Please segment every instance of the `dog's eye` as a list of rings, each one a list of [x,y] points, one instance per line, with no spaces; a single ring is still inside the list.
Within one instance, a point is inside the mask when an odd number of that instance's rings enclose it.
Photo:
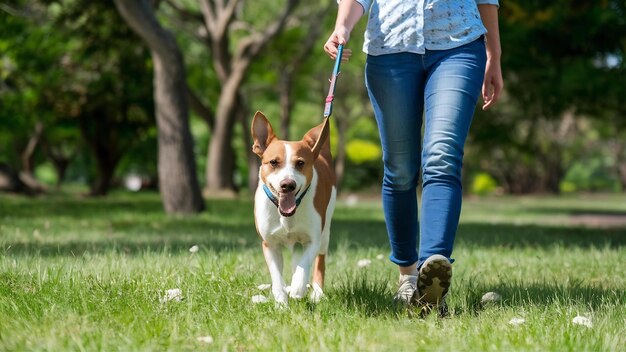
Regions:
[[[273,168],[277,167],[279,163],[276,159],[273,159],[269,161],[269,163]]]
[[[303,160],[297,160],[295,164],[296,168],[299,168],[300,169],[304,167],[305,163]]]

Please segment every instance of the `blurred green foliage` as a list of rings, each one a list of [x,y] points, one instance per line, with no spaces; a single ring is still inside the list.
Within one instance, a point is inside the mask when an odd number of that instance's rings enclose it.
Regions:
[[[367,162],[378,161],[381,159],[382,151],[380,145],[366,140],[355,139],[348,142],[346,147],[347,157],[355,164],[362,164]]]
[[[494,178],[489,175],[490,174],[484,173],[479,173],[474,176],[470,189],[470,193],[483,196],[493,194],[497,189],[497,184]]]
[[[487,112],[477,109],[467,146],[464,179],[469,192],[483,194],[499,189],[507,193],[596,191],[622,191],[626,190],[626,83],[626,2],[615,0],[569,2],[564,0],[549,1],[501,1],[500,20],[503,53],[502,60],[506,91],[497,107]],[[152,64],[146,49],[120,19],[111,4],[78,0],[40,0],[3,3],[0,15],[0,162],[20,170],[20,156],[39,121],[44,124],[44,139],[35,153],[36,175],[43,183],[55,182],[51,174],[51,152],[71,159],[66,180],[92,184],[99,174],[94,142],[98,141],[117,158],[113,177],[118,180],[130,172],[156,177],[157,134],[152,101]],[[378,134],[363,82],[364,54],[360,52],[364,19],[354,31],[349,45],[354,54],[348,63],[343,63],[336,94],[331,138],[334,156],[346,152],[343,186],[351,190],[368,189],[381,183],[382,167]],[[297,22],[267,47],[261,57],[253,63],[243,88],[248,120],[257,109],[265,112],[277,129],[280,112],[278,82],[281,71],[292,64],[300,44],[312,27]],[[321,49],[334,24],[334,7],[318,18],[324,29],[312,52],[304,56],[294,77],[290,138],[297,139],[320,121],[332,63]],[[187,66],[187,81],[204,103],[214,108],[221,91],[211,64],[212,54],[197,38],[201,27],[177,15],[170,6],[160,6],[157,13],[161,21],[175,33]],[[259,30],[275,17],[281,4],[273,1],[245,2],[240,17]],[[250,142],[243,138],[247,123],[237,123],[232,139],[236,154],[236,183],[244,189],[249,166],[245,156]],[[191,124],[199,173],[204,174],[211,129],[199,116],[193,115]],[[307,3],[297,11],[313,15],[328,3]],[[240,26],[233,30],[231,46],[248,30]],[[172,1],[193,9],[199,7],[195,1]]]

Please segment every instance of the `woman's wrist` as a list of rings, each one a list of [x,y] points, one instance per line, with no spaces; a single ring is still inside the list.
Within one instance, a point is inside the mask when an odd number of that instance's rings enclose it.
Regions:
[[[349,35],[356,24],[364,13],[364,9],[359,3],[354,0],[350,0],[348,1],[341,1],[339,4],[339,9],[335,25],[335,33],[340,31]]]
[[[495,61],[500,62],[501,58],[501,51],[499,50],[487,50],[487,60],[492,62]]]

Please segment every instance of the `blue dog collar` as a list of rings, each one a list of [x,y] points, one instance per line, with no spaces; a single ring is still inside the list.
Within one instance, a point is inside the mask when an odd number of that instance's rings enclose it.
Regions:
[[[262,185],[262,186],[265,193],[272,203],[277,207],[278,207],[278,200],[274,194],[270,191],[269,187],[265,184]],[[296,200],[296,206],[300,206],[301,201],[306,194],[310,186],[310,184],[301,194]]]

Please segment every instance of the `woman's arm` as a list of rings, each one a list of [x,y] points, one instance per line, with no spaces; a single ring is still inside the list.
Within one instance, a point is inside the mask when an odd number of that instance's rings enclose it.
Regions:
[[[334,60],[338,52],[337,48],[339,44],[346,44],[348,41],[352,30],[358,21],[365,12],[365,10],[361,4],[354,0],[344,0],[339,3],[339,7],[334,31],[333,32],[325,44],[324,49],[329,56]],[[342,59],[346,60],[350,57],[352,53],[350,49],[344,49]]]
[[[486,35],[486,41],[487,61],[483,86],[482,88],[483,102],[484,100],[483,110],[487,110],[498,101],[503,88],[503,81],[500,61],[501,55],[501,51],[499,31],[498,20],[498,6],[489,4],[479,4],[478,7],[482,21],[488,32]]]

